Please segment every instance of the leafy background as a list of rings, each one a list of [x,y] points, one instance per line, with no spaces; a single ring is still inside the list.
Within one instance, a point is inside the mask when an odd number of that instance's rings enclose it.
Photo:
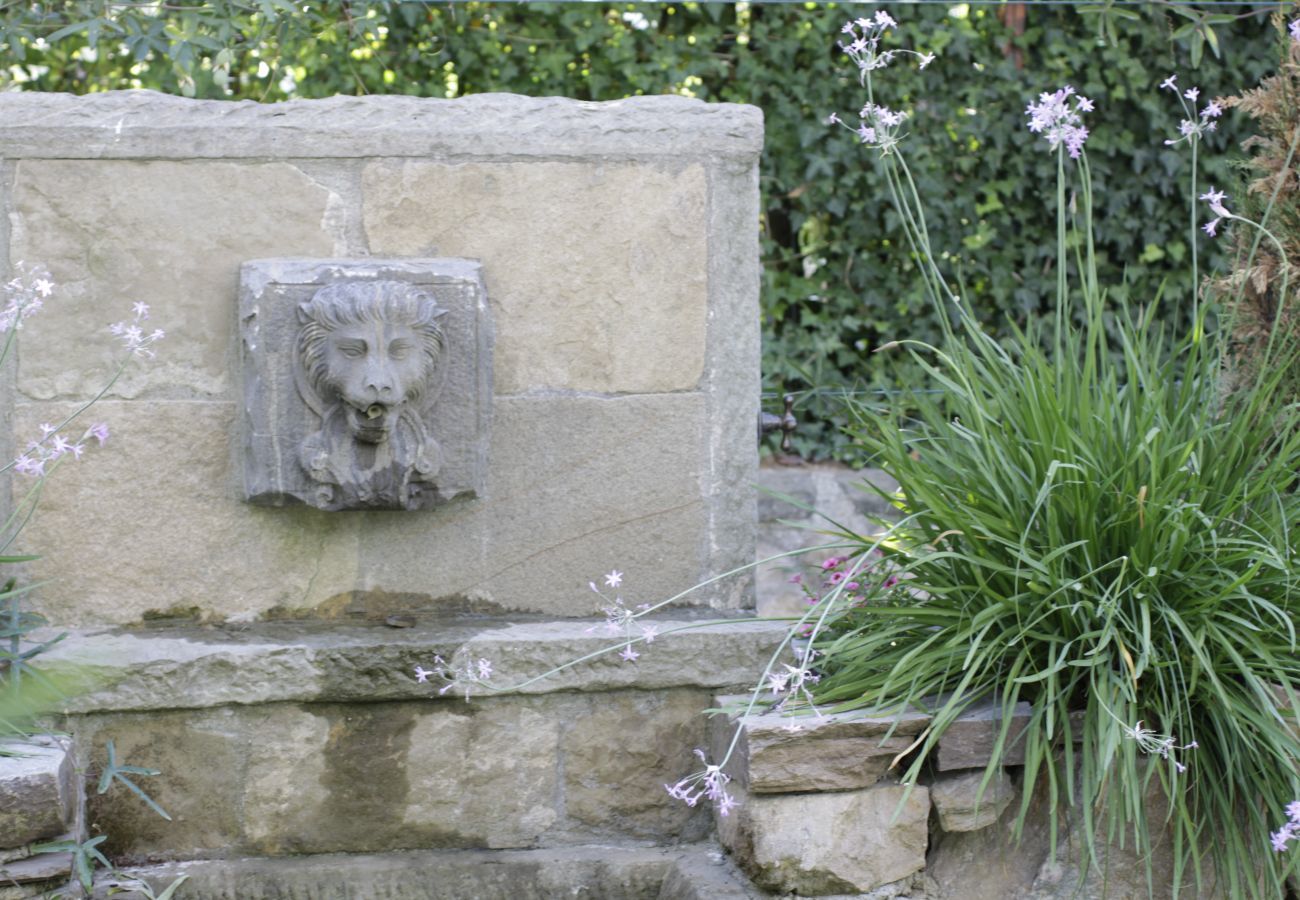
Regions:
[[[1278,65],[1279,41],[1267,18],[1279,8],[1154,2],[1140,6],[1003,4],[492,3],[358,2],[297,6],[284,0],[220,0],[185,9],[156,4],[4,1],[0,3],[0,45],[8,46],[0,83],[12,89],[85,92],[140,87],[200,97],[270,101],[337,94],[400,93],[443,98],[493,90],[600,100],[666,92],[759,106],[767,119],[762,174],[764,389],[771,410],[787,390],[798,397],[797,452],[861,463],[843,428],[842,394],[924,388],[923,375],[913,364],[873,350],[895,338],[936,340],[939,329],[879,177],[848,131],[823,124],[832,110],[850,119],[863,100],[853,65],[835,47],[844,20],[885,7],[902,23],[891,41],[940,55],[925,72],[903,63],[878,74],[879,101],[913,111],[906,151],[928,209],[932,236],[963,298],[996,336],[1045,312],[1054,275],[1053,157],[1023,128],[1023,108],[1036,94],[1068,82],[1097,102],[1088,148],[1099,205],[1101,279],[1112,297],[1143,305],[1160,297],[1163,319],[1185,326],[1191,288],[1186,148],[1164,146],[1184,114],[1173,96],[1157,87],[1171,72],[1211,97],[1251,88]],[[1233,112],[1203,146],[1202,185],[1234,186],[1229,160],[1247,125]],[[1203,269],[1227,263],[1213,241],[1202,237]]]

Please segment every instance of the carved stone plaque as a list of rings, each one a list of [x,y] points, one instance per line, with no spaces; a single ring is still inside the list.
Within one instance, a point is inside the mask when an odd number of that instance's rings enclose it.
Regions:
[[[368,509],[412,510],[431,507],[457,498],[482,496],[490,425],[492,335],[480,264],[464,259],[358,260],[271,259],[246,262],[241,269],[240,322],[244,412],[243,420],[244,490],[248,502],[277,506],[299,502],[325,510]]]

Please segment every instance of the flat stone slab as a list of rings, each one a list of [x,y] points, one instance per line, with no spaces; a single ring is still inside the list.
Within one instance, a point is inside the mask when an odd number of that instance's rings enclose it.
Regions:
[[[735,753],[726,771],[755,794],[850,790],[872,786],[885,775],[894,758],[913,744],[917,735],[929,725],[932,716],[914,709],[889,716],[862,710],[844,713],[790,716],[769,713],[730,718],[715,717],[711,724],[716,759],[724,752],[738,723],[742,731]],[[727,696],[716,699],[719,707],[731,707],[748,702],[747,696]]]
[[[18,755],[0,757],[0,848],[12,848],[54,837],[68,831],[73,822],[76,792],[74,762],[69,741],[54,738],[36,738],[29,740],[3,742],[3,750]]]
[[[982,768],[987,765],[1003,724],[1000,705],[990,700],[974,705],[951,723],[939,741],[937,759],[939,771]],[[1015,707],[1013,721],[1007,734],[1001,762],[1003,766],[1023,764],[1025,747],[1023,736],[1031,715],[1030,703],[1020,702]]]
[[[939,775],[929,786],[932,803],[938,815],[940,826],[946,832],[975,831],[993,824],[1017,795],[1014,786],[1004,770],[999,769],[981,791],[981,786],[985,776],[984,770]]]
[[[330,854],[281,859],[251,858],[181,862],[126,870],[127,878],[100,877],[93,897],[106,898],[110,888],[130,888],[132,877],[147,882],[156,893],[182,875],[190,876],[178,893],[188,900],[277,900],[285,897],[342,898],[381,897],[390,900],[544,900],[564,896],[600,897],[604,900],[755,900],[767,896],[751,887],[713,844],[664,849],[607,846],[528,851],[413,851],[383,854]],[[130,889],[112,896],[140,900],[147,895]]]
[[[65,701],[65,713],[89,713],[193,708],[295,701],[375,701],[435,698],[442,682],[417,683],[414,668],[433,669],[435,655],[451,660],[458,649],[469,658],[490,660],[495,694],[542,694],[560,691],[603,691],[620,688],[655,689],[690,686],[718,689],[742,686],[757,678],[757,660],[768,658],[784,635],[784,625],[744,618],[710,619],[679,613],[653,620],[659,635],[652,645],[637,645],[641,658],[627,663],[616,656],[621,644],[607,633],[602,622],[578,619],[536,621],[463,618],[421,621],[408,628],[311,623],[268,623],[245,627],[186,627],[132,630],[119,628],[77,630],[42,656],[42,666],[51,673],[78,673],[93,687]],[[536,676],[607,648],[615,650],[544,679]]]
[[[902,880],[924,869],[928,840],[929,796],[926,787],[885,784],[857,791],[771,795],[750,794],[732,784],[737,806],[727,817],[715,817],[720,841],[730,850],[743,871],[764,889],[807,896],[868,892]]]
[[[478,94],[452,100],[433,100],[405,96],[345,97],[266,104],[249,101],[194,101],[143,90],[109,92],[81,97],[66,94],[11,92],[0,95],[0,156],[7,158],[254,158],[267,157],[350,158],[374,156],[379,146],[387,156],[509,159],[535,157],[557,158],[620,155],[639,157],[728,156],[756,160],[763,146],[762,112],[756,108],[737,104],[715,104],[678,96],[637,97],[599,103],[557,98],[532,98],[509,94]]]

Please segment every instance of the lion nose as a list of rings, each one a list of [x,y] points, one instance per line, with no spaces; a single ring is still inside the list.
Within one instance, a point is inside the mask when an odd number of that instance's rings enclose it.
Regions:
[[[372,365],[366,370],[364,383],[370,399],[383,402],[391,402],[395,394],[395,379],[387,366],[378,366]]]

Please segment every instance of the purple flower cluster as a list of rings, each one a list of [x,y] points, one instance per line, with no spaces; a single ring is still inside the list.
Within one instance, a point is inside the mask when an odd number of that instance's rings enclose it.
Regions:
[[[619,637],[626,642],[619,655],[624,661],[633,662],[641,655],[632,645],[636,642],[653,643],[658,634],[657,626],[644,624],[638,620],[649,608],[649,604],[640,604],[633,609],[626,606],[622,597],[617,595],[611,599],[593,582],[589,582],[589,588],[605,601],[600,610],[605,616],[604,626],[593,626],[587,629],[588,634],[601,627],[608,633]],[[617,588],[622,584],[623,573],[615,570],[604,576],[604,585],[609,588]]]
[[[79,460],[86,449],[86,442],[92,438],[96,440],[99,446],[103,446],[109,435],[108,425],[101,423],[97,423],[88,428],[76,442],[70,442],[58,433],[60,427],[45,423],[40,426],[43,435],[39,440],[30,442],[26,450],[12,462],[14,471],[34,477],[41,477],[47,474],[47,467],[57,460],[69,455],[75,460]]]
[[[21,262],[15,266],[19,274],[3,285],[3,293],[6,298],[4,306],[0,311],[0,334],[21,328],[23,319],[41,310],[44,301],[53,291],[54,285],[45,269],[25,269]]]
[[[1216,190],[1212,186],[1207,193],[1201,195],[1200,199],[1208,202],[1215,218],[1201,227],[1209,236],[1216,236],[1218,226],[1224,218],[1235,218],[1231,212],[1222,204],[1226,196],[1224,192]]]
[[[725,789],[731,778],[721,770],[721,765],[710,765],[703,750],[697,748],[694,752],[705,765],[705,770],[690,775],[673,785],[663,785],[670,796],[684,802],[693,808],[702,797],[713,803],[719,815],[726,816],[736,806],[736,801]]]
[[[1288,28],[1292,41],[1300,42],[1300,18],[1289,22]]]
[[[165,336],[162,330],[155,330],[146,334],[140,324],[149,316],[149,306],[141,301],[133,305],[134,320],[114,323],[109,329],[112,334],[122,340],[123,344],[132,355],[151,358],[156,354],[150,346]]]
[[[839,43],[840,48],[858,65],[861,79],[865,85],[870,72],[883,68],[900,55],[917,57],[919,68],[923,69],[935,58],[933,54],[904,49],[879,50],[879,42],[887,30],[896,26],[897,22],[885,11],[877,10],[871,18],[860,18],[846,23],[841,30],[849,39]],[[842,121],[838,114],[832,113],[826,120],[827,124],[838,124],[855,133],[863,143],[887,153],[900,139],[898,129],[906,118],[906,113],[896,112],[873,103],[867,103],[858,114],[862,122],[855,128]]]
[[[1173,755],[1175,751],[1195,749],[1199,746],[1195,740],[1186,745],[1177,745],[1174,737],[1170,735],[1163,735],[1143,726],[1143,722],[1139,720],[1134,727],[1123,726],[1125,736],[1135,741],[1141,751],[1149,754],[1157,755],[1173,763],[1176,773],[1180,774],[1186,772],[1187,766],[1181,762]]]
[[[1223,113],[1222,106],[1216,101],[1209,101],[1198,113],[1195,107],[1201,93],[1198,87],[1192,87],[1180,92],[1175,75],[1170,75],[1159,87],[1164,90],[1168,90],[1178,95],[1184,109],[1185,117],[1180,122],[1178,138],[1167,139],[1164,144],[1172,146],[1187,140],[1199,140],[1205,134],[1217,130],[1217,120]]]
[[[1053,93],[1041,92],[1038,102],[1029,104],[1026,109],[1029,130],[1036,134],[1042,134],[1052,150],[1064,144],[1071,158],[1079,158],[1084,144],[1090,132],[1082,123],[1081,113],[1093,111],[1094,105],[1091,100],[1076,93],[1073,87],[1067,85]]]
[[[839,41],[839,46],[855,63],[863,74],[885,67],[899,55],[915,56],[918,60],[918,68],[923,69],[936,59],[933,54],[904,49],[879,50],[879,43],[886,30],[897,26],[896,20],[884,10],[877,10],[872,18],[860,18],[847,22],[840,31],[849,38],[848,42]]]
[[[1293,801],[1288,803],[1285,809],[1288,820],[1279,830],[1270,835],[1272,845],[1274,850],[1278,852],[1285,851],[1291,841],[1300,838],[1300,801]]]
[[[434,668],[429,671],[417,665],[414,670],[417,683],[427,683],[430,676],[436,676],[447,683],[437,691],[440,696],[454,689],[463,690],[467,701],[474,688],[486,686],[493,674],[492,663],[485,658],[473,658],[462,648],[455,653],[451,662],[440,656],[434,656]]]

